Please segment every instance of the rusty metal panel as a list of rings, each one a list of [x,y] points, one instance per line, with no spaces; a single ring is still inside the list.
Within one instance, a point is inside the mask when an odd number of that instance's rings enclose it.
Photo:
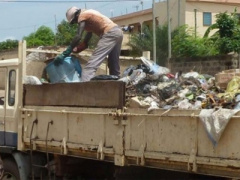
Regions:
[[[235,117],[231,119],[220,140],[217,146],[214,148],[209,138],[202,123],[198,117],[200,111],[190,110],[156,110],[152,112],[148,112],[144,109],[127,109],[125,116],[126,121],[125,134],[125,156],[129,164],[152,166],[165,169],[169,169],[199,173],[218,175],[220,176],[228,174],[230,176],[238,176],[240,164],[240,147],[238,141],[240,124],[239,117],[239,112]],[[176,167],[172,167],[175,163]],[[234,172],[229,174],[229,172]]]
[[[30,147],[30,139],[32,139],[33,149],[40,151],[46,149],[46,141],[48,142],[48,152],[56,152],[67,155],[73,155],[81,157],[99,159],[108,159],[109,157],[113,157],[114,152],[113,150],[118,129],[122,129],[122,127],[116,126],[112,117],[108,115],[113,109],[105,108],[67,108],[62,111],[61,107],[40,107],[32,106],[23,110],[24,117],[21,119],[24,127],[23,142],[23,150],[28,150]]]
[[[239,118],[231,118],[219,141],[216,147],[214,147],[207,135],[207,134],[202,123],[199,125],[198,140],[198,155],[201,156],[207,156],[220,158],[229,159],[240,159],[240,149],[239,142],[240,130],[239,132],[240,127],[240,123]],[[239,117],[239,113],[235,115]]]
[[[166,115],[160,115],[164,113],[164,110],[159,110],[154,112],[150,115],[146,110],[142,109],[140,112],[139,109],[128,109],[129,117],[128,115],[125,136],[125,146],[126,150],[133,150],[140,151],[142,146],[146,146],[145,151],[154,152],[176,153],[187,154],[189,155],[191,151],[192,141],[194,134],[192,130],[192,120],[190,111],[186,117],[180,117],[182,111],[174,111],[170,112]]]
[[[24,105],[49,106],[66,106],[89,107],[97,107],[118,108],[122,108],[125,104],[125,83],[120,81],[89,81],[91,82],[71,83],[44,84],[42,85],[24,85],[24,97],[23,101]]]

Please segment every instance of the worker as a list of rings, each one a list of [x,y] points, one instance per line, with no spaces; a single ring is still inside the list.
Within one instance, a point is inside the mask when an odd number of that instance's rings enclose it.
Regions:
[[[93,33],[100,37],[100,38],[95,49],[84,68],[82,70],[81,81],[88,81],[95,76],[96,71],[103,61],[108,55],[108,66],[110,75],[120,76],[120,70],[119,59],[123,37],[122,31],[120,27],[107,17],[95,10],[91,9],[85,10],[87,9],[80,9],[76,7],[72,7],[66,11],[66,17],[69,23],[72,24],[78,23],[78,28],[76,36],[73,39],[71,43],[63,53],[57,56],[54,60],[55,62],[59,62],[63,61],[65,57],[69,56],[73,52],[78,53],[84,50],[88,47],[88,43],[91,38]],[[84,31],[86,31],[86,35],[82,43],[81,41],[82,37]]]

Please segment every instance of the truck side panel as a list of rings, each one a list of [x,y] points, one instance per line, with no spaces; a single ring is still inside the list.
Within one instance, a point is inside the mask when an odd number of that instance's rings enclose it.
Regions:
[[[32,85],[24,85],[25,91],[24,101],[24,105],[45,106],[60,106],[83,107],[97,107],[118,108],[122,108],[125,104],[125,83],[120,81],[89,81],[91,82],[73,83],[58,83],[54,84]]]
[[[203,124],[198,117],[199,111],[183,110],[172,110],[168,111],[160,110],[156,110],[150,113],[143,109],[129,109],[125,116],[127,116],[125,132],[125,156],[129,164],[162,168],[165,169],[185,171],[195,172],[215,175],[239,177],[240,163],[240,148],[238,145],[239,130],[240,126],[239,115],[231,119],[220,140],[217,146],[215,148],[208,137]]]
[[[46,142],[48,151],[66,155],[77,155],[81,157],[87,157],[95,159],[100,158],[98,153],[106,153],[106,159],[113,161],[114,154],[113,151],[116,133],[120,127],[116,125],[115,126],[113,117],[109,116],[108,113],[115,109],[100,109],[93,111],[90,107],[89,109],[83,108],[75,108],[74,112],[72,107],[63,109],[58,107],[26,107],[23,111],[24,117],[23,119],[24,123],[24,135],[23,144],[25,149],[30,149],[44,151],[46,148]],[[33,139],[32,143],[33,147],[30,147],[30,139]]]

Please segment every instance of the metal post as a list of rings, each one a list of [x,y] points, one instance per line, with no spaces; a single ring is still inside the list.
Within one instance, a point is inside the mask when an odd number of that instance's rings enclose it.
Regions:
[[[156,62],[156,30],[155,32],[156,28],[155,13],[155,0],[152,1],[153,5],[152,3],[152,9],[153,23],[153,61]]]
[[[180,22],[181,12],[181,0],[178,0],[178,28],[180,26]]]
[[[194,28],[195,32],[195,39],[197,35],[197,9],[194,9],[194,13],[195,23],[195,30]]]
[[[57,44],[56,36],[57,32],[57,27],[56,18],[56,14],[54,15],[55,25],[55,47]]]
[[[168,68],[170,64],[169,60],[170,62],[171,54],[171,21],[170,12],[170,8],[169,1],[171,0],[167,0],[167,10],[168,24]]]
[[[240,49],[238,52],[238,67],[240,70]]]

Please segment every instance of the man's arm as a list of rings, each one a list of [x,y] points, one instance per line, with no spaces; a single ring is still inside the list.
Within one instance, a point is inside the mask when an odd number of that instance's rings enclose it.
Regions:
[[[84,40],[84,41],[87,45],[90,40],[92,36],[92,32],[88,32],[85,37]]]
[[[57,65],[61,63],[62,61],[63,63],[64,58],[65,58],[70,55],[73,50],[74,47],[77,46],[77,45],[81,39],[83,31],[84,31],[85,26],[85,22],[83,21],[79,23],[78,28],[77,34],[73,39],[71,43],[67,48],[66,50],[61,53],[63,54],[58,55],[54,60],[54,64]]]
[[[88,44],[92,36],[92,32],[88,32],[85,37],[83,42],[82,42],[78,45],[75,47],[74,47],[73,51],[74,53],[78,53],[83,51],[88,48]]]
[[[80,41],[85,27],[85,21],[83,21],[79,23],[78,27],[77,34],[73,39],[70,45],[72,48],[76,47]]]

